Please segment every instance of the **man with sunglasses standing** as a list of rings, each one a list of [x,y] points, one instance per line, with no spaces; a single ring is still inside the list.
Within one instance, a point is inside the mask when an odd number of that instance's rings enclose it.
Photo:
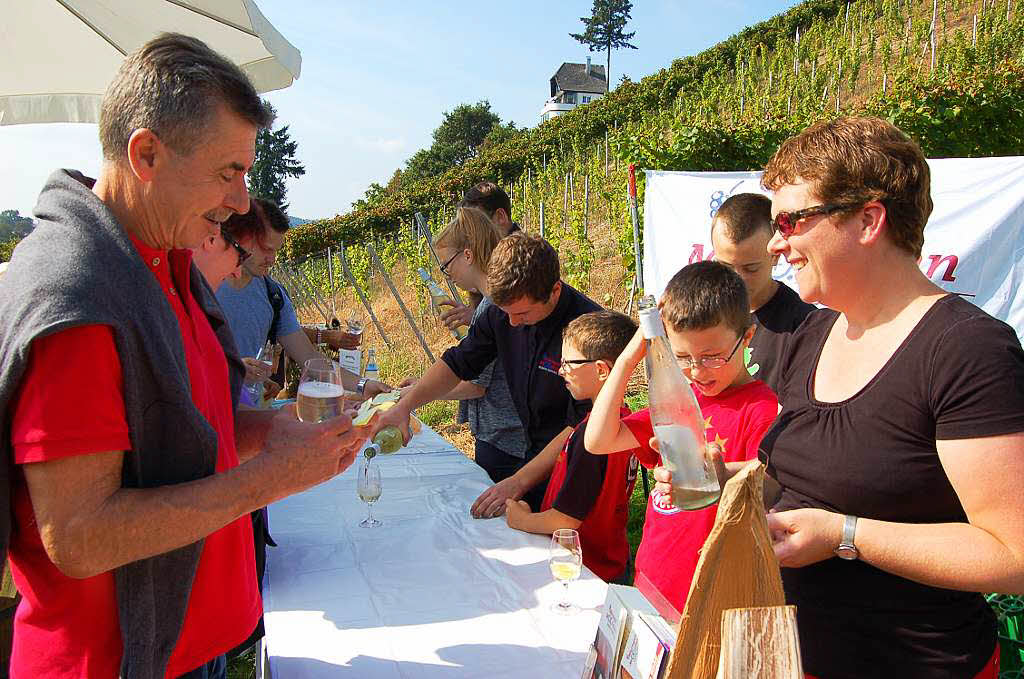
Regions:
[[[255,359],[266,342],[281,344],[286,355],[300,365],[313,358],[325,358],[316,348],[315,344],[324,343],[335,348],[356,348],[360,338],[338,329],[305,328],[299,322],[293,305],[285,289],[270,277],[269,272],[276,260],[276,253],[284,245],[284,237],[289,227],[288,218],[275,203],[261,198],[250,198],[251,208],[248,213],[232,215],[223,225],[223,232],[240,251],[245,253],[240,276],[226,281],[215,292],[227,318],[247,370],[247,382],[261,383],[271,377],[271,369]],[[342,379],[346,389],[369,397],[390,390],[390,386],[375,380],[361,380],[359,376],[342,369]]]
[[[756,322],[756,331],[750,343],[749,371],[753,377],[766,383],[774,390],[776,386],[779,353],[784,335],[795,331],[815,306],[802,301],[796,291],[773,278],[772,271],[778,257],[768,252],[768,245],[775,232],[771,215],[771,199],[764,195],[755,193],[744,193],[731,196],[723,202],[712,222],[711,237],[715,260],[736,272],[746,285],[752,314]]]

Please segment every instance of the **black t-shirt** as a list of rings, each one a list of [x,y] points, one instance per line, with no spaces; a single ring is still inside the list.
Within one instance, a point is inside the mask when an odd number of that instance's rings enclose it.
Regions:
[[[953,294],[936,302],[874,378],[857,395],[838,403],[815,402],[810,385],[825,341],[839,314],[828,309],[811,313],[797,332],[788,336],[779,375],[778,396],[783,409],[761,444],[759,456],[784,489],[776,510],[809,507],[885,521],[908,523],[967,522],[966,514],[941,465],[935,441],[988,437],[1024,431],[1024,353],[1013,329]],[[993,653],[996,637],[995,616],[980,594],[929,587],[886,572],[865,563],[832,558],[806,567],[781,569],[788,603],[796,604],[804,669],[822,679],[880,677],[922,678],[975,677]]]
[[[750,365],[759,365],[758,370],[753,373],[754,378],[764,381],[772,389],[777,391],[778,365],[785,335],[794,332],[800,325],[809,313],[817,309],[814,305],[804,302],[794,290],[788,286],[780,283],[774,295],[763,305],[754,312],[757,328],[750,344],[751,355]]]
[[[571,435],[566,447],[566,462],[567,468],[564,481],[552,504],[553,508],[573,518],[582,521],[587,517],[597,500],[603,487],[607,468],[608,456],[591,454],[586,449],[584,443],[584,427],[578,426]]]

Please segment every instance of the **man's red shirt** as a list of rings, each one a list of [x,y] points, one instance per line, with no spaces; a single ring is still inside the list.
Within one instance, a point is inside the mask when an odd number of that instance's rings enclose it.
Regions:
[[[21,465],[107,451],[132,451],[123,398],[123,377],[112,328],[104,325],[78,326],[35,340],[31,346],[28,368],[11,406],[14,463]],[[23,598],[16,614],[11,671],[13,677],[117,677],[122,653],[113,571],[83,579],[68,578],[54,566],[43,548],[23,473],[19,470],[14,479],[12,500],[14,520],[10,549],[12,573]],[[251,522],[247,514],[205,538],[180,638],[171,655],[166,677],[178,676],[227,651],[245,639],[256,626],[263,607],[256,584]],[[189,284],[191,254],[188,250],[157,251],[132,238],[137,249],[159,283],[180,325],[193,402],[218,434],[217,473],[238,465],[227,363],[221,347],[204,313],[191,295]]]

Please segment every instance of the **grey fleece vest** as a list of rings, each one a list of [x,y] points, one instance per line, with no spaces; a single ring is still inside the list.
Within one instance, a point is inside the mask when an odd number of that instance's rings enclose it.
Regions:
[[[195,480],[215,473],[218,435],[193,404],[179,323],[155,277],[146,266],[122,226],[90,189],[92,181],[74,171],[58,170],[49,177],[35,209],[37,228],[18,245],[5,276],[0,279],[0,453],[0,506],[10,507],[11,455],[10,401],[24,374],[32,340],[86,323],[111,325],[124,377],[124,401],[132,448],[124,457],[122,487],[136,488],[156,487]],[[120,675],[129,679],[161,678],[180,633],[203,541],[120,567],[115,572],[118,612],[124,648]],[[192,265],[190,290],[208,318],[228,358],[232,395],[238,395],[244,371],[228,327],[213,294],[196,267]],[[0,512],[0,556],[5,556],[11,530],[10,510]],[[89,384],[82,384],[82,397],[89,398]]]

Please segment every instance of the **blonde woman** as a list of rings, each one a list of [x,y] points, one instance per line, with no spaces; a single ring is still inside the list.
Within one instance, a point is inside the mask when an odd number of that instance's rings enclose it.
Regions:
[[[460,399],[459,420],[468,422],[475,437],[475,459],[495,483],[509,477],[523,465],[528,445],[522,423],[514,406],[501,361],[496,359],[476,380],[461,383],[448,397]],[[440,271],[462,289],[484,295],[473,315],[474,323],[492,303],[488,295],[487,269],[492,252],[501,237],[495,226],[484,212],[475,208],[460,207],[454,218],[436,238],[435,249],[442,264]]]

